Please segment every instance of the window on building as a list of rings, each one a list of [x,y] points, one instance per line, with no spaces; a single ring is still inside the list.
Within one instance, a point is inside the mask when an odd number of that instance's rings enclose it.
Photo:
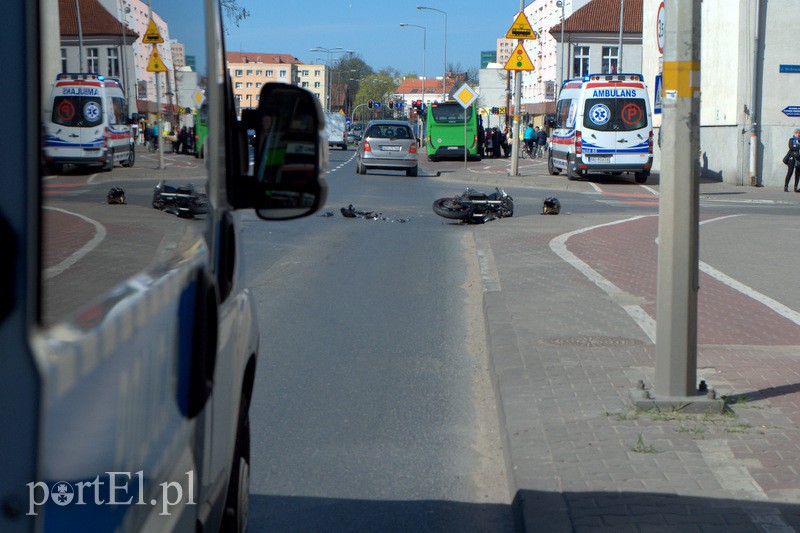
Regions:
[[[262,83],[260,82],[256,82],[256,88],[258,88],[262,87]]]
[[[618,70],[618,47],[602,47],[602,73],[616,73]]]
[[[241,77],[243,75],[243,71],[241,69],[237,69],[236,71],[235,69],[235,76],[237,77]]]
[[[253,75],[253,71],[252,69],[248,69],[246,72],[247,77],[248,76],[252,76]]]
[[[242,82],[236,82],[235,84],[235,88],[237,89],[241,89],[242,87]]]
[[[251,88],[253,87],[253,83],[251,82],[247,82],[246,85],[247,88]]]
[[[306,88],[310,87],[309,86],[309,83],[304,81],[303,83],[302,81],[301,87]]]
[[[67,72],[67,53],[66,48],[61,48],[61,71],[63,72]]]
[[[108,61],[107,70],[108,76],[119,77],[120,73],[118,52],[117,48],[107,48],[107,63]]]
[[[247,100],[251,100],[252,96],[251,94],[247,94],[246,97]]]
[[[315,82],[314,85],[315,88],[320,88],[321,86],[321,82]]]
[[[274,75],[274,71],[272,70],[267,70],[266,72],[266,76],[269,77],[273,77]]]
[[[261,70],[256,70],[255,72],[256,76],[261,76],[263,75],[263,71]]]
[[[575,46],[573,56],[573,77],[581,77],[587,75],[589,72],[589,46]]]
[[[309,76],[309,70],[303,70],[301,75],[304,76]]]
[[[258,93],[255,97],[255,100],[258,101],[260,100],[260,96]]]
[[[87,48],[87,72],[94,73],[99,72],[99,54],[97,48]]]
[[[315,70],[314,76],[319,77],[321,74],[321,70]]]
[[[280,70],[279,73],[279,77],[281,78],[285,78],[287,75],[287,71],[285,70]]]

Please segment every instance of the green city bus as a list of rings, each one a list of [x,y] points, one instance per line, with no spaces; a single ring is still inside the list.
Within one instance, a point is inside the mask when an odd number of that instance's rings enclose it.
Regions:
[[[207,124],[208,116],[208,107],[204,102],[199,110],[195,110],[194,153],[195,157],[204,158],[205,154],[204,147],[208,130]]]
[[[458,103],[454,101],[428,104],[426,112],[427,148],[427,155],[429,160],[434,161],[447,158],[464,159],[465,153],[465,115],[466,123],[467,158],[475,160],[479,159],[476,110],[474,105],[470,105],[466,110]]]

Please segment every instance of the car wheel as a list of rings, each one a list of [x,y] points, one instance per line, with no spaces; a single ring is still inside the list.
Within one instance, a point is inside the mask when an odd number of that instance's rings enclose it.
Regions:
[[[418,165],[414,167],[406,170],[406,175],[410,177],[414,177],[418,176]]]
[[[549,155],[547,165],[548,163],[548,171],[550,175],[557,175],[560,173],[560,169],[556,168],[553,163],[553,160],[552,155]]]
[[[240,400],[240,409],[234,453],[232,460],[230,476],[223,522],[220,527],[220,531],[227,533],[241,533],[246,532],[249,512],[249,491],[250,473],[249,469],[250,453],[250,432],[248,403],[244,397]]]
[[[580,179],[580,175],[572,169],[574,165],[575,161],[574,156],[568,156],[567,161],[567,167],[566,171],[568,179],[572,181]]]
[[[649,176],[649,172],[637,172],[634,174],[635,182],[638,184],[645,184]]]
[[[106,162],[103,164],[102,169],[104,171],[110,171],[113,169],[114,163],[114,151],[112,147],[111,149],[109,149],[106,156],[107,158]]]
[[[135,158],[135,153],[134,148],[135,147],[131,146],[129,151],[129,155],[128,157],[122,164],[123,167],[132,167],[134,166]]]

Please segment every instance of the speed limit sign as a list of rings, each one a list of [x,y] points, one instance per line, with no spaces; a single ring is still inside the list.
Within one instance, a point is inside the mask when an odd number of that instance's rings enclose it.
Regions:
[[[665,28],[666,24],[665,13],[665,6],[664,2],[661,2],[658,8],[657,15],[657,43],[658,49],[660,54],[663,54],[664,50],[665,40]]]

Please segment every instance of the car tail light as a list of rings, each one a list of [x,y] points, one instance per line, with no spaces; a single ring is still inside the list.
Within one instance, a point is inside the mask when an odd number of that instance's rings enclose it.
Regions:
[[[653,138],[653,134],[652,129],[649,133],[648,146],[648,152],[651,156],[653,153],[654,147]]]
[[[413,142],[412,142],[409,149],[409,153],[415,153],[417,152],[415,143]]]
[[[371,148],[369,142],[365,140],[363,143],[363,151],[366,152],[370,152],[371,150]]]
[[[575,155],[579,156],[582,155],[582,135],[580,131],[576,131],[575,134],[575,139],[574,143]]]

